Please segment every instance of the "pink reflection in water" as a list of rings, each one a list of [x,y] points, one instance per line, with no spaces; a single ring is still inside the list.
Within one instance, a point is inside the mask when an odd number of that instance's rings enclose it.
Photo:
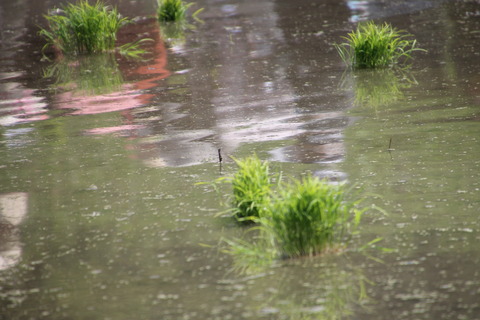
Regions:
[[[75,96],[74,92],[70,91],[57,95],[57,100],[61,103],[60,108],[69,109],[74,109],[74,111],[69,114],[76,115],[80,115],[95,114],[118,111],[134,108],[139,106],[138,99],[139,95],[138,91],[131,89],[133,85],[125,85],[121,87],[126,91],[120,91],[103,95],[87,96]]]
[[[121,132],[127,131],[138,130],[143,128],[146,126],[140,125],[121,125],[119,126],[107,127],[91,129],[86,131],[86,133],[91,134],[105,134]]]
[[[155,20],[141,23],[130,26],[129,33],[134,35],[139,34],[145,34],[154,41],[146,43],[146,50],[152,54],[154,58],[147,61],[147,65],[143,65],[131,70],[128,63],[119,66],[121,72],[127,79],[133,77],[137,79],[145,75],[148,78],[139,80],[135,82],[122,85],[121,90],[115,92],[102,95],[86,96],[76,96],[74,91],[70,91],[59,94],[55,97],[58,108],[75,110],[69,114],[76,115],[84,115],[95,114],[127,110],[139,107],[149,103],[154,95],[142,91],[159,85],[156,82],[169,76],[171,72],[166,69],[167,63],[167,52],[163,42],[160,37],[160,33],[158,24]]]
[[[10,83],[5,83],[0,86],[0,125],[7,126],[23,123],[48,119],[50,117],[45,114],[47,110],[46,111],[47,104],[43,102],[43,97],[35,96],[36,90],[26,88],[22,85],[16,82],[8,82]],[[4,79],[5,75],[0,73],[0,78]]]

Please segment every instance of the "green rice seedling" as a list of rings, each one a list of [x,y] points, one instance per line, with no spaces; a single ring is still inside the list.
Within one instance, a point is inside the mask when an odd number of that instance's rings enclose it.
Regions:
[[[149,38],[145,38],[135,41],[136,42],[127,43],[118,47],[118,52],[123,56],[134,59],[141,59],[142,55],[146,54],[148,52],[140,47],[142,43],[154,41],[154,40]]]
[[[186,20],[186,13],[189,7],[190,7],[195,3],[186,3],[181,0],[158,0],[157,18],[161,22],[180,22]],[[202,22],[197,16],[204,9],[202,8],[194,12],[191,16],[196,20]]]
[[[267,161],[262,161],[255,155],[246,158],[242,160],[234,159],[238,167],[238,171],[234,175],[231,180],[233,191],[233,196],[234,216],[240,220],[250,220],[256,218],[261,217],[265,206],[268,202],[270,198],[272,184],[271,183],[269,171],[269,165]]]
[[[356,203],[346,202],[344,186],[340,185],[335,185],[311,176],[307,176],[300,180],[295,180],[290,184],[281,188],[278,195],[270,202],[265,215],[260,219],[260,223],[276,244],[281,256],[288,257],[311,255],[319,254],[335,241],[341,241],[346,231],[358,226],[361,216],[365,210],[356,209]]]
[[[158,7],[157,12],[158,20],[162,22],[173,22],[185,20],[186,16],[186,10],[194,3],[185,3],[181,0],[158,0]]]
[[[44,49],[50,45],[58,49],[65,54],[69,55],[73,55],[85,53],[89,54],[110,51],[115,48],[116,36],[118,29],[130,21],[126,18],[121,18],[115,7],[107,6],[102,2],[98,0],[95,4],[91,5],[86,0],[73,4],[71,3],[53,11],[48,15],[45,16],[49,24],[49,29],[41,29],[40,34],[48,41]]]
[[[407,39],[412,36],[404,31],[400,31],[394,28],[389,24],[378,25],[371,21],[364,24],[360,24],[356,30],[350,33],[344,38],[346,42],[339,44],[335,44],[336,49],[344,62],[354,68],[374,68],[390,66],[399,63],[401,59],[407,60],[411,58],[411,53],[415,51],[426,51],[416,47],[416,40]]]

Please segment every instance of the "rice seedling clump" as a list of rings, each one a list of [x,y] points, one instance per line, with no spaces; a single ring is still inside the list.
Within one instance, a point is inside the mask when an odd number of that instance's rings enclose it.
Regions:
[[[45,29],[41,29],[40,34],[46,38],[47,42],[46,47],[52,45],[64,53],[72,55],[85,53],[89,54],[110,51],[114,49],[116,40],[116,35],[121,26],[127,23],[129,20],[120,16],[116,8],[106,5],[99,0],[95,4],[91,5],[86,1],[80,1],[76,4],[71,3],[53,11],[49,15],[45,16],[49,24],[49,30]]]
[[[187,9],[193,4],[191,3],[186,4],[181,0],[158,0],[158,8],[157,12],[158,20],[164,22],[172,22],[181,21],[185,19]]]
[[[373,22],[368,22],[359,25],[356,31],[349,33],[347,37],[342,37],[347,41],[340,44],[334,44],[343,61],[354,68],[374,68],[391,66],[400,62],[401,59],[407,60],[411,58],[412,51],[426,51],[416,47],[416,40],[408,39],[411,35],[403,31],[400,31],[394,28],[389,24],[378,25]]]
[[[240,160],[233,158],[239,168],[231,178],[221,178],[216,181],[227,181],[231,183],[233,192],[232,201],[233,216],[239,221],[247,221],[257,223],[248,231],[253,231],[255,236],[243,239],[223,240],[229,246],[224,251],[236,257],[236,265],[241,269],[250,269],[265,265],[277,258],[286,258],[317,255],[331,249],[337,250],[345,245],[356,232],[356,230],[367,208],[359,206],[363,199],[355,200],[349,200],[351,196],[343,184],[334,184],[310,175],[298,180],[293,178],[290,183],[281,183],[281,175],[272,176],[269,171],[269,165],[267,161],[261,161],[256,155]],[[278,180],[274,185],[271,180]]]
[[[345,202],[345,191],[342,185],[334,185],[310,175],[300,180],[296,180],[280,189],[278,194],[271,202],[264,217],[260,221],[264,230],[271,236],[281,256],[288,257],[314,255],[323,251],[332,243],[341,241],[345,231],[357,226],[360,221],[362,210],[355,209],[355,203]]]
[[[238,167],[238,171],[234,175],[231,180],[233,191],[233,198],[234,216],[238,219],[249,219],[261,216],[265,206],[269,200],[271,191],[271,186],[269,170],[269,165],[267,161],[261,161],[256,155],[240,160],[234,159]]]

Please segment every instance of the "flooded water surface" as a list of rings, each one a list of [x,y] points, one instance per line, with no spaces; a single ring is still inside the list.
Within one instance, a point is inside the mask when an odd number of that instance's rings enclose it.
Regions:
[[[455,1],[273,1],[201,0],[193,8],[205,8],[188,29],[182,31],[161,29],[155,19],[155,0],[116,1],[119,11],[135,21],[121,30],[118,42],[125,43],[147,37],[145,60],[130,60],[115,53],[75,59],[44,59],[41,52],[44,42],[37,34],[45,13],[61,1],[8,0],[0,2],[0,319],[476,319],[480,319],[480,99],[480,4],[475,0]],[[368,197],[366,203],[382,208],[368,212],[349,252],[278,262],[257,272],[241,273],[234,269],[235,261],[220,249],[221,238],[241,235],[243,230],[229,220],[215,215],[226,208],[222,202],[230,187],[222,185],[218,194],[211,186],[197,184],[230,175],[236,168],[228,156],[240,158],[255,153],[287,177],[310,173],[335,181],[343,181]],[[333,45],[363,20],[386,22],[412,33],[425,52],[415,52],[411,67],[405,70],[351,71],[344,66]],[[390,250],[355,250],[380,236],[379,246]],[[218,149],[222,149],[223,165],[218,164]]]

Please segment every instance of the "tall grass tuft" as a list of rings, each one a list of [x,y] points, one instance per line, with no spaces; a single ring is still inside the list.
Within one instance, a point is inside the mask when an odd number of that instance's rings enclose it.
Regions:
[[[266,266],[276,258],[286,258],[302,256],[312,256],[332,249],[337,250],[347,243],[356,232],[362,217],[368,208],[360,206],[363,199],[355,200],[350,200],[351,195],[343,184],[333,184],[310,175],[298,180],[293,178],[290,183],[281,183],[281,175],[272,176],[269,171],[269,165],[267,161],[262,161],[255,155],[241,160],[235,159],[238,169],[234,176],[229,178],[219,178],[215,182],[222,182],[227,181],[232,184],[233,194],[233,212],[237,220],[253,222],[257,224],[249,230],[255,234],[247,240],[237,239],[222,241],[229,246],[224,251],[234,256],[237,268],[241,270],[254,269]],[[276,184],[271,183],[276,179]]]
[[[389,24],[378,25],[371,21],[364,24],[360,24],[355,31],[349,33],[347,37],[342,37],[347,41],[340,44],[335,44],[336,49],[344,62],[354,68],[370,68],[387,67],[398,63],[402,60],[407,60],[411,58],[411,53],[415,51],[426,51],[416,47],[416,40],[407,39],[412,36],[404,31],[400,31],[394,28]]]
[[[245,158],[244,160],[234,159],[238,167],[238,171],[234,175],[231,180],[233,191],[233,196],[234,216],[240,220],[247,220],[260,217],[265,206],[268,202],[270,198],[271,188],[272,184],[271,183],[269,171],[269,165],[267,161],[261,161],[256,155]]]
[[[158,7],[157,12],[158,20],[162,22],[175,22],[185,20],[187,9],[194,3],[185,3],[181,0],[158,0]]]
[[[300,180],[296,180],[280,189],[279,193],[267,208],[267,213],[259,220],[267,234],[271,236],[281,256],[290,257],[315,255],[323,251],[334,242],[342,242],[345,233],[358,226],[362,215],[365,210],[357,209],[355,203],[346,201],[344,187],[340,185],[335,185],[311,176],[307,176]]]
[[[95,4],[90,5],[87,0],[83,0],[75,4],[71,3],[53,11],[49,15],[45,16],[49,24],[49,30],[45,29],[41,29],[40,34],[46,38],[47,42],[44,48],[51,45],[57,48],[65,54],[72,55],[85,53],[89,54],[110,51],[115,48],[116,36],[118,29],[129,21],[127,18],[121,18],[116,8],[106,5],[102,2],[98,0]]]

